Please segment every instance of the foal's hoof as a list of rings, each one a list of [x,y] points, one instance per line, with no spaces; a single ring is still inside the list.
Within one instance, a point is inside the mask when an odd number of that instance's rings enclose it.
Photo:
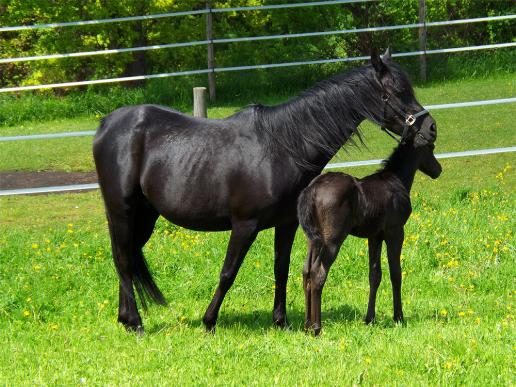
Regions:
[[[374,316],[370,317],[371,316],[366,316],[364,319],[364,323],[367,325],[369,325],[373,323],[374,323],[375,319],[375,317]]]
[[[317,324],[314,324],[313,326],[314,336],[317,337],[320,335],[321,330],[321,326]]]

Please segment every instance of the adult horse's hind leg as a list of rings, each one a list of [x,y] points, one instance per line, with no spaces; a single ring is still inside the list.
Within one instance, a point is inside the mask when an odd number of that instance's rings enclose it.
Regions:
[[[273,320],[276,325],[282,327],[287,327],[288,325],[286,310],[286,290],[288,278],[291,251],[296,232],[298,225],[298,221],[275,227],[275,245],[274,243],[275,253],[274,269],[275,279],[275,293],[273,313]]]
[[[368,307],[365,322],[367,324],[371,323],[375,317],[375,306],[377,290],[380,284],[382,278],[381,263],[381,257],[382,239],[377,237],[368,238],[369,260],[369,286],[370,286]]]
[[[231,288],[242,262],[250,247],[254,241],[258,232],[257,221],[251,220],[249,221],[233,222],[233,226],[224,263],[220,275],[219,283],[214,296],[204,315],[203,322],[207,331],[214,331],[220,307],[227,292]]]
[[[143,305],[145,307],[144,291],[155,300],[164,304],[164,299],[150,277],[142,251],[142,248],[151,236],[158,214],[155,210],[144,202],[144,197],[137,200],[126,201],[132,205],[125,205],[123,211],[117,210],[116,206],[106,204],[106,208],[112,244],[113,257],[120,281],[119,290],[119,302],[118,319],[128,330],[143,333],[142,320],[137,308],[135,297],[134,285],[138,291]]]
[[[403,323],[404,320],[402,308],[401,293],[402,276],[401,271],[400,258],[404,237],[404,231],[402,227],[401,229],[391,233],[386,239],[388,260],[393,293],[394,321]]]

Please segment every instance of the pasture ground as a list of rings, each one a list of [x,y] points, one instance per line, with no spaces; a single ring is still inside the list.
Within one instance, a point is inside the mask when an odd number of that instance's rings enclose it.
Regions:
[[[403,327],[392,323],[391,291],[386,261],[383,255],[384,277],[378,294],[377,323],[367,327],[361,322],[367,306],[367,246],[364,240],[349,237],[331,271],[323,298],[323,333],[317,340],[303,332],[303,300],[301,269],[305,253],[304,235],[298,231],[293,251],[288,288],[288,313],[292,329],[286,331],[273,328],[271,318],[273,295],[273,230],[262,232],[249,253],[235,283],[223,305],[215,335],[205,334],[200,320],[216,286],[229,233],[198,233],[172,226],[161,218],[145,252],[157,282],[170,302],[166,308],[153,306],[143,317],[147,335],[141,338],[128,333],[116,322],[117,280],[112,264],[107,229],[99,192],[0,198],[0,380],[0,384],[91,385],[163,384],[230,385],[244,384],[447,385],[513,385],[516,345],[514,310],[516,268],[514,247],[516,181],[514,153],[442,160],[444,174],[435,182],[419,173],[412,193],[414,212],[407,225],[402,264],[404,280],[402,294],[407,325]],[[435,111],[440,131],[436,153],[516,144],[512,105],[479,108]],[[88,152],[91,138],[0,144],[0,170],[92,170]],[[514,96],[514,77],[431,86],[417,91],[423,104]],[[385,157],[394,143],[385,136],[371,132],[375,128],[364,126],[369,150],[349,148],[336,159],[349,160]],[[87,118],[63,122],[31,125],[31,131],[50,132],[62,130],[92,129],[93,120]],[[358,176],[372,172],[376,166],[346,170]],[[0,134],[20,133],[23,128],[1,128]],[[211,116],[226,115],[229,108],[220,109]]]

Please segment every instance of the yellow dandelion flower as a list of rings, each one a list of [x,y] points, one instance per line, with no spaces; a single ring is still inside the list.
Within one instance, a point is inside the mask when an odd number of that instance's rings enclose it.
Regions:
[[[32,246],[31,244],[32,249],[38,249],[39,247],[40,246],[36,243],[32,243]]]
[[[464,317],[465,316],[465,312],[461,311],[459,311],[458,314],[459,317]]]
[[[445,309],[441,309],[439,313],[442,317],[446,317],[448,315],[448,311]]]
[[[372,363],[372,359],[371,358],[367,356],[367,357],[364,358],[364,362],[367,364],[371,364]]]
[[[30,312],[26,310],[23,311],[23,316],[26,317],[30,316]]]
[[[41,270],[41,265],[37,264],[33,266],[33,268],[36,272],[37,271]]]

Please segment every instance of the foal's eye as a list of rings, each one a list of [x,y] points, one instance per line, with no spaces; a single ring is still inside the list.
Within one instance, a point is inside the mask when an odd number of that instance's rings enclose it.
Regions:
[[[381,98],[382,98],[383,101],[387,101],[389,99],[389,95],[387,94],[382,94]]]

